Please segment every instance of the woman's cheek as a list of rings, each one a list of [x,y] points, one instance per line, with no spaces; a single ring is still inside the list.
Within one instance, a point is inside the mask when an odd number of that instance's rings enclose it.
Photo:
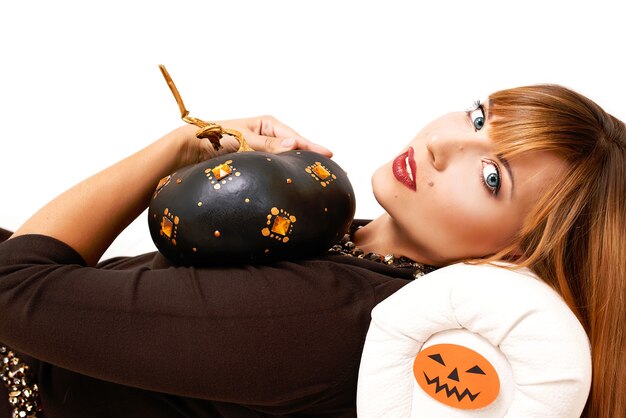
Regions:
[[[441,244],[446,246],[459,257],[472,256],[481,256],[492,250],[496,244],[502,241],[502,236],[507,231],[507,226],[499,222],[499,214],[495,202],[490,206],[489,198],[483,190],[476,190],[470,186],[461,184],[457,187],[453,187],[445,194],[437,193],[431,196],[441,203],[432,208],[429,218],[432,223],[436,224]]]

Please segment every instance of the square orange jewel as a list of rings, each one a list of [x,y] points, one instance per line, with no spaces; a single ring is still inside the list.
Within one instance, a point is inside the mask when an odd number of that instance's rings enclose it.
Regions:
[[[173,223],[171,220],[164,216],[162,219],[161,226],[161,232],[169,238],[171,238],[172,234],[173,227]]]
[[[212,172],[216,179],[219,180],[226,177],[231,174],[232,171],[230,166],[227,164],[220,164],[212,169]]]
[[[167,176],[163,178],[159,181],[159,182],[156,188],[157,192],[158,191],[164,187],[169,181],[171,177],[172,176]]]
[[[318,164],[314,165],[312,169],[317,176],[322,180],[324,180],[328,177],[330,176],[330,172],[327,171],[323,166],[318,163]]]
[[[291,221],[287,218],[280,216],[276,216],[276,217],[272,226],[271,231],[277,234],[284,235],[282,236],[287,235]]]

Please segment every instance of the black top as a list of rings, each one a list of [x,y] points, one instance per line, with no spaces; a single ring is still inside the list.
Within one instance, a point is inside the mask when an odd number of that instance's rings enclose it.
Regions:
[[[95,268],[87,267],[78,253],[60,241],[41,235],[27,235],[0,243],[0,340],[29,364],[39,388],[45,417],[214,417],[311,416],[354,417],[358,368],[372,308],[411,280],[411,272],[342,255],[326,255],[302,261],[228,267],[198,268],[175,266],[158,253],[107,260]],[[6,387],[0,384],[0,417],[11,416]]]

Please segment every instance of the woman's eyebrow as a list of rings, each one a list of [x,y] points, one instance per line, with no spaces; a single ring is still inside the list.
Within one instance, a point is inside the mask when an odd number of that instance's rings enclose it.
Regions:
[[[500,160],[507,171],[511,180],[511,184],[510,199],[512,199],[513,192],[514,186],[514,177],[509,162],[506,158],[501,155],[498,155],[498,159]],[[491,100],[487,100],[483,106],[483,110],[485,114],[485,119],[490,120],[493,114],[489,111],[491,104]]]
[[[490,109],[491,104],[491,100],[487,100],[484,104],[483,106],[483,110],[485,114],[485,120],[489,121],[491,119],[492,115],[492,114],[489,109]]]
[[[504,157],[498,154],[498,158],[507,171],[511,180],[511,185],[510,198],[512,198],[514,186],[514,180],[513,173],[510,166],[509,161]]]

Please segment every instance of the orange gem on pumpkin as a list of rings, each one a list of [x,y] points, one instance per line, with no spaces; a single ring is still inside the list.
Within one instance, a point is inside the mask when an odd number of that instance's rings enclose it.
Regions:
[[[163,178],[159,181],[159,182],[156,188],[157,192],[158,191],[164,187],[169,181],[171,177],[172,176],[167,176]]]
[[[314,167],[313,165],[312,169],[315,173],[321,180],[325,180],[326,178],[330,176],[330,172],[328,172],[318,161]]]
[[[161,231],[169,238],[171,238],[172,234],[173,226],[173,222],[165,216],[163,216],[161,224]]]
[[[228,164],[220,164],[212,169],[212,172],[216,179],[219,180],[226,177],[231,174],[232,170]]]
[[[284,217],[280,216],[276,216],[276,217],[272,226],[271,231],[278,234],[283,235],[283,236],[287,234],[290,226],[291,222],[290,220]]]

